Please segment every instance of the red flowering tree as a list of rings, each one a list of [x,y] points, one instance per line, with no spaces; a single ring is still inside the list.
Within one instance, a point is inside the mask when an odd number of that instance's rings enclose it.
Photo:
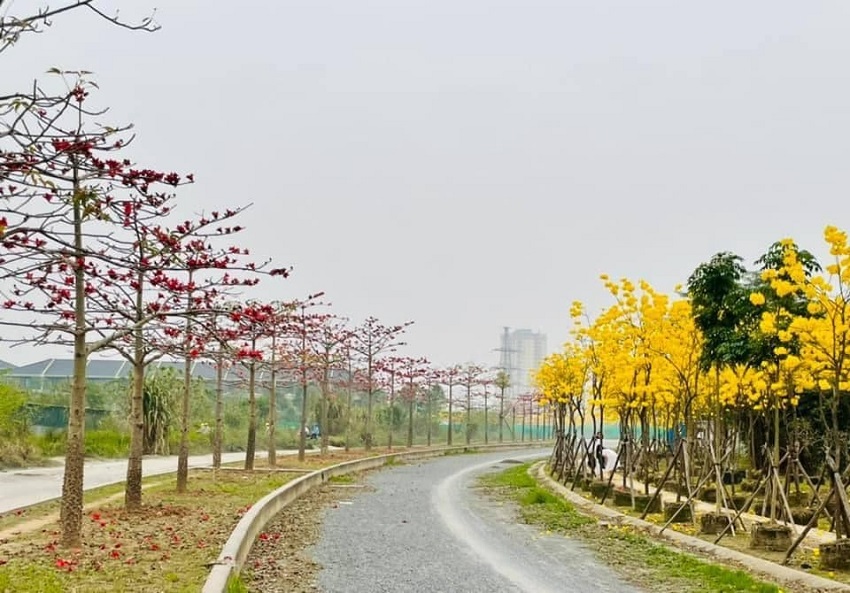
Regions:
[[[212,300],[210,309],[199,313],[196,317],[195,335],[198,341],[204,345],[197,354],[198,358],[215,367],[215,395],[212,462],[214,469],[219,469],[221,465],[223,440],[223,415],[224,375],[232,368],[237,357],[236,354],[241,346],[237,329],[230,320],[231,313],[242,305],[239,301],[219,294]]]
[[[453,426],[454,422],[453,411],[453,387],[458,384],[464,368],[460,365],[452,365],[441,370],[438,375],[439,381],[447,387],[448,415],[448,422],[447,445],[452,447],[453,441]]]
[[[277,416],[277,380],[280,367],[280,362],[278,352],[278,345],[286,336],[286,331],[291,324],[294,311],[292,303],[275,302],[271,304],[272,312],[266,322],[266,335],[269,348],[269,360],[268,364],[269,376],[268,445],[268,464],[272,467],[276,467],[276,453],[277,447],[276,438]]]
[[[426,432],[427,446],[431,447],[432,441],[433,417],[433,410],[435,390],[439,390],[439,385],[441,380],[442,372],[439,368],[430,367],[426,373],[424,378],[425,390],[426,418]]]
[[[371,450],[373,443],[373,404],[374,396],[378,386],[376,372],[376,365],[382,356],[394,351],[396,347],[404,344],[399,338],[413,322],[407,322],[403,324],[394,326],[386,326],[382,324],[374,317],[368,317],[361,325],[355,328],[351,336],[351,347],[359,356],[364,367],[367,396],[367,402],[366,423],[364,437],[366,451]]]
[[[396,385],[398,375],[403,358],[395,356],[389,356],[379,359],[375,363],[376,379],[380,390],[385,391],[387,395],[387,433],[387,449],[392,451],[395,423],[396,419],[395,410]]]
[[[349,330],[342,348],[344,352],[345,378],[342,382],[346,392],[345,433],[345,450],[350,451],[351,435],[351,430],[353,411],[352,405],[353,395],[354,391],[365,392],[368,390],[369,381],[365,370],[357,366],[356,353],[352,347],[354,339],[354,330]]]
[[[286,367],[297,376],[302,392],[298,440],[298,457],[301,462],[306,458],[307,408],[308,389],[310,382],[316,378],[317,368],[314,352],[314,341],[319,332],[321,327],[328,320],[328,315],[314,312],[313,308],[325,305],[319,299],[325,294],[321,292],[309,296],[301,300],[293,301],[290,305],[292,312],[288,326],[285,331],[286,337],[282,346]]]
[[[484,443],[489,445],[489,402],[490,388],[495,384],[496,378],[495,376],[485,372],[481,379],[480,384],[482,390],[481,394],[483,398],[484,414]]]
[[[277,383],[280,372],[284,369],[281,345],[286,340],[286,333],[291,325],[294,311],[293,303],[274,301],[264,307],[264,314],[260,316],[255,316],[249,337],[254,340],[254,344],[263,354],[262,358],[248,356],[249,372],[249,391],[251,390],[250,365],[254,365],[254,390],[256,390],[256,375],[257,365],[268,373],[269,380],[264,386],[269,390],[267,428],[267,458],[268,466],[276,467],[277,437]],[[237,353],[237,357],[242,357],[244,353]]]
[[[472,425],[471,421],[472,401],[472,393],[473,389],[481,384],[486,373],[486,369],[476,364],[469,363],[462,368],[460,375],[458,379],[458,384],[466,388],[466,402],[465,400],[466,416],[465,439],[467,445],[471,443]]]
[[[125,506],[131,510],[140,508],[144,433],[143,400],[144,373],[149,364],[165,355],[182,357],[184,361],[184,391],[181,403],[181,440],[178,452],[178,491],[185,489],[188,464],[189,397],[191,392],[191,367],[207,344],[216,344],[217,336],[203,328],[208,312],[215,312],[216,303],[245,287],[256,284],[258,266],[247,260],[248,250],[232,246],[215,247],[214,243],[237,233],[243,229],[230,223],[243,209],[216,211],[192,221],[183,221],[169,229],[159,223],[158,217],[141,217],[145,205],[137,201],[116,204],[122,209],[123,227],[129,231],[132,239],[131,252],[125,260],[129,282],[110,282],[114,294],[113,315],[120,323],[133,325],[133,334],[111,344],[133,367],[133,388],[131,394],[131,434],[125,497]],[[141,326],[140,321],[152,314],[157,316],[152,323]]]
[[[184,245],[185,258],[178,260],[177,265],[185,269],[187,275],[185,308],[186,316],[181,356],[184,360],[184,386],[181,409],[181,437],[178,455],[177,492],[185,491],[188,479],[189,434],[190,420],[191,368],[194,360],[198,358],[207,344],[213,343],[218,340],[209,341],[206,330],[197,331],[199,319],[204,319],[204,313],[214,309],[217,300],[226,295],[236,287],[247,287],[256,285],[259,281],[259,273],[266,273],[271,276],[287,277],[290,270],[283,268],[265,270],[268,262],[260,266],[252,262],[240,262],[239,256],[249,256],[249,250],[231,246],[222,251],[214,250],[204,239],[195,239]],[[240,316],[239,310],[227,308],[235,327],[226,328],[224,337],[227,341],[240,337],[251,343],[247,359],[251,376],[249,392],[250,408],[253,424],[249,423],[249,435],[246,453],[246,468],[251,470],[256,447],[256,404],[255,381],[256,363],[263,358],[256,358],[257,341],[269,337],[280,314],[276,306],[252,303]],[[228,234],[241,231],[241,227],[218,227],[216,231]],[[238,358],[247,351],[242,347],[236,353]]]
[[[423,387],[427,380],[431,370],[428,360],[424,358],[403,357],[399,362],[398,375],[403,385],[400,396],[407,405],[408,418],[407,435],[407,447],[413,447],[414,421],[414,414],[417,402],[421,400],[423,393]]]
[[[65,345],[73,350],[74,366],[69,406],[66,458],[61,509],[62,541],[65,546],[78,546],[82,521],[83,439],[87,361],[90,355],[111,345],[158,318],[160,313],[152,311],[130,323],[118,323],[115,285],[132,280],[132,270],[125,262],[131,255],[132,236],[125,224],[124,214],[138,205],[150,217],[168,214],[158,187],[175,187],[184,181],[179,175],[134,167],[128,160],[117,156],[127,147],[121,130],[88,123],[103,114],[88,107],[88,95],[93,86],[74,76],[68,82],[70,89],[59,102],[28,104],[20,110],[22,120],[5,130],[4,145],[11,148],[0,152],[0,178],[3,182],[0,197],[0,292],[5,312],[0,324],[16,329],[5,333],[3,340],[21,342]]]
[[[234,342],[237,336],[235,330],[228,326],[230,311],[236,303],[224,301],[217,305],[208,314],[202,325],[209,337],[208,345],[201,355],[214,366],[216,372],[214,393],[215,391],[213,442],[212,460],[214,469],[220,469],[222,457],[223,439],[223,415],[224,375],[231,367],[235,358]]]
[[[329,446],[328,412],[330,392],[331,375],[333,371],[343,370],[348,362],[346,348],[347,342],[352,332],[347,326],[347,319],[331,315],[320,317],[310,340],[312,352],[312,358],[315,362],[321,393],[320,427],[321,431],[321,453],[327,453]]]
[[[497,372],[493,379],[493,383],[499,391],[498,397],[499,401],[499,443],[503,443],[503,428],[506,422],[505,415],[506,391],[511,384],[509,374],[503,369],[497,371]],[[511,432],[513,432],[513,426],[511,426]]]
[[[234,336],[242,343],[235,353],[235,357],[248,371],[249,421],[244,469],[253,471],[256,449],[257,416],[256,395],[256,371],[264,359],[264,354],[260,343],[268,336],[268,319],[275,314],[274,308],[268,304],[251,302],[245,305],[234,308],[230,315],[230,319],[233,323],[235,331]]]

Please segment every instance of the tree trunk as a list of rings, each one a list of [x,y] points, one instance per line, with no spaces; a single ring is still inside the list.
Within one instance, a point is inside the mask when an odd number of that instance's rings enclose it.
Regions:
[[[489,443],[489,437],[488,414],[488,397],[485,389],[484,396],[484,443],[487,444]]]
[[[186,333],[184,353],[184,385],[181,410],[180,442],[178,452],[177,481],[177,493],[186,493],[188,481],[189,432],[190,418],[191,376],[191,360],[190,356],[192,323],[191,317],[186,318]],[[187,296],[187,312],[191,312],[193,305],[193,294],[191,289]],[[188,278],[188,285],[193,283],[193,273],[191,269]]]
[[[185,352],[184,369],[184,382],[181,406],[180,429],[180,440],[178,452],[177,485],[177,492],[182,493],[186,492],[188,483],[188,464],[189,446],[188,439],[190,420],[189,416],[190,412],[191,382],[191,361],[188,351]]]
[[[522,411],[522,417],[521,438],[521,442],[525,442],[526,417],[526,410],[524,405],[523,404]]]
[[[330,371],[328,361],[330,354],[326,352],[326,361],[323,373],[322,390],[321,413],[320,429],[321,437],[321,453],[324,455],[328,453],[329,447],[328,414],[328,407],[329,375]]]
[[[144,419],[143,400],[144,392],[145,354],[143,328],[137,325],[134,329],[133,364],[133,381],[130,405],[130,445],[125,490],[125,507],[129,512],[141,509],[142,499],[142,463],[144,448]],[[145,277],[144,270],[140,269],[137,273],[137,281],[135,309],[135,321],[139,325],[143,312],[143,289]]]
[[[306,369],[302,367],[302,395],[301,410],[299,426],[299,445],[298,458],[302,463],[306,458],[306,437],[307,409],[308,386]]]
[[[432,387],[430,384],[426,395],[427,399],[426,403],[427,413],[427,425],[426,429],[427,441],[427,446],[430,447],[432,443]]]
[[[448,428],[447,445],[452,447],[453,441],[453,406],[452,389],[453,385],[450,380],[449,385],[448,410]]]
[[[62,530],[62,545],[69,548],[80,547],[82,522],[83,504],[84,444],[87,357],[85,313],[86,309],[85,279],[82,242],[82,213],[81,192],[77,179],[78,170],[74,169],[74,203],[73,207],[75,255],[74,276],[74,300],[75,320],[73,376],[68,415],[68,427],[62,495],[60,506],[60,522]]]
[[[537,413],[535,417],[534,414],[533,405],[530,405],[530,411],[535,418],[536,427],[535,434],[535,440],[542,440],[541,437],[540,422],[541,424],[541,412],[538,404]]]
[[[349,351],[348,356],[348,369],[347,386],[346,419],[345,446],[345,450],[347,453],[350,449],[350,435],[352,406],[352,391],[353,375],[351,357]]]
[[[216,372],[216,386],[215,391],[216,395],[215,410],[215,421],[213,445],[213,468],[218,470],[221,466],[223,438],[223,361],[222,350],[219,349]]]
[[[468,446],[471,442],[471,383],[467,385],[466,410],[466,443]]]
[[[143,359],[144,355],[142,343],[141,328],[135,330],[136,336],[133,371],[133,381],[131,397],[130,424],[130,447],[126,477],[125,496],[125,508],[129,511],[135,511],[140,509],[142,504],[142,474],[143,464],[144,426],[143,403],[145,365]]]
[[[413,446],[414,418],[414,401],[412,397],[408,403],[408,421],[407,444],[408,448]]]
[[[388,449],[391,450],[393,443],[394,412],[394,371],[390,373],[390,378],[391,384],[390,388],[389,411],[388,436]]]
[[[83,504],[84,440],[84,425],[86,386],[86,360],[84,334],[80,332],[75,338],[74,373],[69,410],[69,420],[61,505],[60,510],[60,521],[62,528],[62,544],[66,547],[78,548],[81,544],[81,535]]]
[[[275,364],[276,336],[272,335],[271,349],[270,372],[269,404],[268,433],[268,458],[267,460],[269,467],[276,467],[276,368]]]
[[[249,365],[249,418],[248,435],[246,447],[246,453],[244,465],[244,469],[250,471],[254,469],[256,446],[257,420],[256,391],[256,363],[252,360]],[[252,350],[256,349],[255,340],[252,344]]]
[[[499,418],[499,443],[503,443],[503,427],[505,420],[504,408],[505,388],[501,387],[500,389],[501,393],[500,399]]]
[[[368,364],[367,373],[368,385],[367,408],[367,414],[366,416],[364,445],[367,452],[371,451],[372,445],[372,425],[373,395],[373,365],[372,356],[369,354],[367,364]]]
[[[715,400],[714,437],[714,454],[712,462],[715,466],[715,475],[719,473],[717,468],[720,458],[720,447],[722,446],[721,437],[721,417],[720,384],[720,369],[719,364],[715,364]],[[716,483],[717,493],[715,505],[715,513],[720,514],[722,509],[722,497],[720,491],[722,487],[722,483]]]

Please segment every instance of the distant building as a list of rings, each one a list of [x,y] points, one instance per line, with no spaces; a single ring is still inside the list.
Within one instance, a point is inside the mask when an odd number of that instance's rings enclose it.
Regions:
[[[51,358],[25,365],[17,366],[0,361],[0,380],[17,385],[29,392],[48,392],[69,385],[73,375],[73,359],[65,358]],[[92,358],[87,362],[86,377],[88,384],[130,380],[132,366],[129,362],[122,360],[96,359]],[[229,364],[223,369],[222,380],[224,394],[243,394],[247,387],[247,370],[242,364]],[[211,390],[214,386],[216,381],[216,368],[211,362],[204,360],[191,361],[190,374],[195,379],[202,379]],[[184,362],[180,360],[166,360],[160,359],[150,363],[145,372],[149,374],[162,369],[172,369],[182,377],[184,370]],[[292,390],[286,388],[298,382],[291,374],[280,368],[277,377],[277,389],[282,391],[285,395]],[[259,365],[255,377],[257,388],[267,390],[271,373],[266,365]],[[346,376],[340,371],[333,371],[330,376],[332,381],[342,381]]]
[[[38,392],[48,391],[69,383],[73,374],[73,359],[50,358],[22,366],[11,365],[2,375],[4,379],[27,390]],[[104,383],[114,381],[125,381],[129,378],[132,368],[128,362],[122,360],[90,359],[87,365],[87,382]],[[215,381],[215,367],[209,363],[192,361],[191,373],[194,378],[201,378],[210,383]],[[161,359],[151,363],[146,372],[151,373],[159,369],[171,368],[182,374],[184,366],[183,361],[166,361]],[[233,389],[242,380],[239,376],[239,368],[231,367],[224,372],[224,381],[228,391]],[[4,368],[0,362],[0,369]]]
[[[531,375],[539,366],[548,353],[546,334],[526,329],[512,329],[505,327],[501,337],[499,350],[500,354],[499,367],[509,374],[511,382],[511,387],[508,392],[512,396],[528,393],[534,390],[531,379]]]

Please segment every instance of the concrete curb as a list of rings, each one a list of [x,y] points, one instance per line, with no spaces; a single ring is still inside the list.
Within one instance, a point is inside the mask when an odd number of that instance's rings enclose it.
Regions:
[[[408,460],[416,460],[442,456],[453,453],[531,448],[546,446],[547,442],[511,443],[446,447],[435,448],[389,454],[345,462],[309,473],[293,480],[259,500],[245,513],[232,532],[212,567],[202,590],[203,593],[226,593],[229,580],[239,574],[257,537],[268,523],[283,509],[309,490],[326,482],[332,477],[376,468],[382,466],[395,459]]]
[[[565,499],[586,513],[620,524],[631,526],[685,551],[696,552],[725,564],[737,567],[781,585],[800,585],[816,591],[837,591],[850,592],[850,586],[822,577],[784,566],[708,542],[698,538],[668,529],[661,533],[661,527],[650,522],[631,517],[582,497],[550,477],[545,471],[545,464],[541,462],[531,467],[532,475],[547,488]]]

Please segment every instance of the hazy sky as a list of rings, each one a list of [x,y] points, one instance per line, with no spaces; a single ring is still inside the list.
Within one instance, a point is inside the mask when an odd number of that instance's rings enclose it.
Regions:
[[[180,190],[184,208],[196,211],[254,203],[244,217],[246,246],[296,268],[291,280],[266,281],[253,296],[290,299],[323,289],[338,311],[358,320],[371,313],[388,323],[416,320],[407,337],[412,352],[442,363],[471,360],[494,364],[502,325],[545,331],[553,350],[567,337],[569,302],[579,298],[596,311],[609,303],[598,274],[645,279],[667,291],[718,250],[733,250],[751,262],[773,241],[789,235],[817,254],[823,253],[821,231],[828,222],[850,229],[850,4],[845,0],[656,1],[566,0],[336,0],[212,2],[169,0],[156,10],[162,31],[150,35],[114,29],[83,12],[60,19],[43,35],[28,38],[0,58],[0,90],[12,91],[51,67],[93,70],[102,89],[97,102],[111,108],[111,122],[136,124],[135,161],[156,168],[195,172],[197,185]],[[18,348],[0,356],[21,364],[55,353]],[[125,17],[143,16],[153,1],[100,2],[105,9],[132,4]],[[41,2],[17,0],[10,5],[15,14]]]

